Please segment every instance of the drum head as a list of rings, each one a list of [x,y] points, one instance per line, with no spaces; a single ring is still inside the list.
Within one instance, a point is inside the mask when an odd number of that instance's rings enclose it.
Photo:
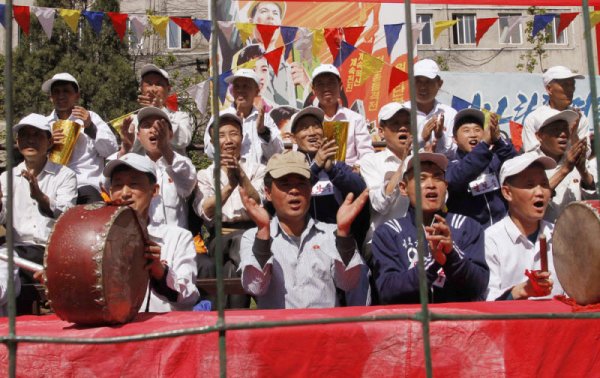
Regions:
[[[600,218],[598,210],[600,206],[600,201],[586,201],[584,202],[574,202],[568,205],[559,216],[556,222],[553,237],[553,258],[558,279],[566,293],[580,305],[600,303],[600,280],[597,276],[600,272],[600,245],[596,239],[600,233]]]

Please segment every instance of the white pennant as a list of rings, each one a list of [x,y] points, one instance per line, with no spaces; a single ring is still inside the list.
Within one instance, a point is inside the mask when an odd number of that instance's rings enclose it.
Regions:
[[[191,87],[187,89],[187,93],[192,97],[193,97],[198,109],[202,114],[206,114],[207,106],[209,95],[209,79],[202,82]]]
[[[41,7],[31,6],[30,8],[36,16],[49,40],[51,38],[52,34],[55,17],[56,9],[52,8]]]
[[[422,31],[427,24],[428,23],[421,22],[412,24],[412,29],[413,49],[417,44],[417,42],[420,35]]]
[[[148,24],[148,20],[147,16],[130,15],[129,18],[135,34],[138,41],[141,41],[143,37],[144,32]]]
[[[504,30],[501,35],[500,39],[503,43],[507,43],[507,40],[510,35],[515,28],[516,27],[521,24],[526,20],[527,20],[527,16],[517,15],[513,16],[508,16],[507,20],[508,22],[508,26]]]

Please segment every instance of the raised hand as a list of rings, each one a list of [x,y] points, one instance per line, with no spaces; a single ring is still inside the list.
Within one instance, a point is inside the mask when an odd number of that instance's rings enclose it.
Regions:
[[[267,211],[261,206],[252,198],[247,194],[246,190],[242,187],[240,187],[239,190],[242,202],[248,214],[252,220],[257,226],[260,231],[266,228],[267,232],[266,238],[259,237],[262,239],[269,239],[269,234],[268,232],[270,224],[270,217]]]
[[[436,121],[435,126],[435,135],[436,139],[439,139],[443,137],[444,133],[444,114],[440,114],[439,116],[435,117]]]
[[[430,252],[435,260],[441,265],[445,265],[447,260],[446,255],[452,251],[453,245],[451,233],[446,221],[441,215],[434,214],[435,222],[432,226],[425,227],[426,239],[428,241]]]
[[[92,122],[90,112],[84,108],[80,106],[74,106],[73,110],[72,111],[72,116],[83,121],[83,127],[86,128],[90,126]]]
[[[241,171],[238,160],[232,155],[225,153],[221,157],[221,166],[226,173],[228,178],[229,183],[233,189],[239,184],[240,179]]]
[[[362,209],[368,201],[369,195],[368,189],[365,189],[354,201],[354,193],[349,193],[338,210],[336,217],[337,229],[337,235],[343,237],[350,236],[350,229],[352,224]]]
[[[333,161],[337,151],[338,147],[334,139],[330,140],[324,139],[320,147],[315,156],[314,160],[318,167],[326,169],[325,171],[329,172],[333,166]]]

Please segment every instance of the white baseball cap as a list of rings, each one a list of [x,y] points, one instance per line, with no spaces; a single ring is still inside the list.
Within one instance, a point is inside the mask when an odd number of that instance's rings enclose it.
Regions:
[[[293,134],[297,124],[301,117],[308,115],[311,115],[315,117],[322,123],[324,119],[325,113],[321,108],[313,106],[309,106],[301,110],[293,115],[291,119],[291,124],[290,129]]]
[[[540,130],[544,127],[557,121],[566,121],[569,126],[579,117],[578,113],[574,111],[569,109],[561,111],[547,107],[543,107],[543,112],[546,118],[541,124],[535,125],[535,130],[536,132]]]
[[[386,121],[393,117],[398,112],[403,110],[410,113],[410,107],[405,105],[398,102],[392,102],[382,106],[378,114],[378,122],[381,123],[381,121]]]
[[[75,84],[77,88],[77,91],[79,91],[79,85],[77,81],[71,74],[67,73],[57,73],[50,79],[46,81],[42,84],[42,91],[48,93],[50,93],[52,85],[56,82],[70,82]]]
[[[546,87],[552,80],[572,78],[577,79],[584,79],[584,76],[573,72],[568,68],[564,66],[553,66],[546,70],[543,75],[543,82]]]
[[[245,68],[241,68],[236,71],[233,75],[226,78],[225,81],[226,83],[230,84],[238,78],[246,78],[251,79],[255,81],[257,85],[260,85],[260,81],[255,71],[251,69]]]
[[[140,77],[142,77],[147,74],[153,72],[158,74],[164,78],[168,81],[170,80],[169,74],[164,70],[153,64],[145,64],[141,69],[140,73]]]
[[[16,133],[24,126],[31,126],[39,129],[45,131],[51,132],[51,128],[49,123],[47,117],[43,115],[35,113],[31,113],[25,117],[20,120],[19,123],[13,126],[13,132]]]
[[[313,80],[318,76],[322,74],[329,73],[333,74],[339,78],[341,81],[341,77],[339,71],[334,65],[330,64],[321,64],[313,70],[312,74],[312,78],[311,81],[315,81]]]
[[[228,110],[221,111],[219,114],[220,123],[223,124],[225,120],[226,121],[228,120],[233,121],[239,124],[240,128],[240,131],[242,131],[243,125],[243,121],[234,111],[227,109]],[[209,119],[207,130],[211,129],[213,125],[215,120],[214,116],[211,116],[210,121]]]
[[[439,76],[440,69],[437,63],[430,59],[422,59],[414,64],[414,75],[415,77],[419,76],[423,76],[428,78],[433,79]]]
[[[419,152],[419,156],[421,164],[427,162],[431,162],[438,166],[444,171],[446,170],[448,164],[448,160],[445,155],[439,153]],[[405,171],[406,172],[413,168],[413,163],[414,155],[411,155],[408,159],[406,166]]]
[[[127,153],[119,158],[111,161],[107,163],[103,171],[103,175],[108,178],[111,178],[112,172],[118,167],[124,165],[134,169],[140,172],[153,174],[155,180],[157,179],[156,166],[155,164],[149,157],[135,153]]]
[[[505,161],[500,170],[500,184],[503,185],[505,180],[509,177],[519,174],[535,162],[539,162],[546,170],[555,168],[557,164],[555,160],[547,156],[541,155],[537,152],[534,151],[528,152]]]
[[[168,122],[170,128],[172,129],[172,125],[170,120],[168,116],[165,112],[160,109],[155,107],[149,106],[150,107],[145,107],[140,110],[137,115],[138,126],[145,118],[152,116],[158,116],[164,119]]]

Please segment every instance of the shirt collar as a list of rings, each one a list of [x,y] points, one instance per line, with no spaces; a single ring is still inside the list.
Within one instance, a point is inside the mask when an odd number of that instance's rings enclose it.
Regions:
[[[308,221],[305,228],[302,233],[301,237],[303,240],[307,234],[314,228],[321,233],[326,231],[323,222],[316,222],[312,217],[308,216]],[[281,233],[284,234],[286,233],[281,229],[278,217],[275,215],[272,220],[270,226],[270,232],[272,239]]]
[[[49,174],[56,175],[59,171],[61,169],[61,165],[51,162],[48,158],[46,162],[46,163],[41,171]],[[21,162],[17,167],[15,167],[16,176],[20,177],[22,171],[27,169],[26,166],[25,162]]]
[[[427,117],[431,115],[436,113],[438,110],[440,103],[437,99],[434,99],[434,105],[432,109],[429,113],[425,114],[425,113],[417,109],[417,113],[423,115]]]
[[[504,221],[504,226],[508,236],[513,244],[517,244],[521,240],[531,246],[531,241],[527,237],[527,236],[522,234],[508,213]],[[540,228],[538,232],[538,236],[544,234],[546,229],[548,225],[543,219],[540,223]]]
[[[383,151],[382,154],[383,152],[384,161],[391,161],[399,163],[402,163],[402,160],[395,155],[390,149],[386,147]]]

